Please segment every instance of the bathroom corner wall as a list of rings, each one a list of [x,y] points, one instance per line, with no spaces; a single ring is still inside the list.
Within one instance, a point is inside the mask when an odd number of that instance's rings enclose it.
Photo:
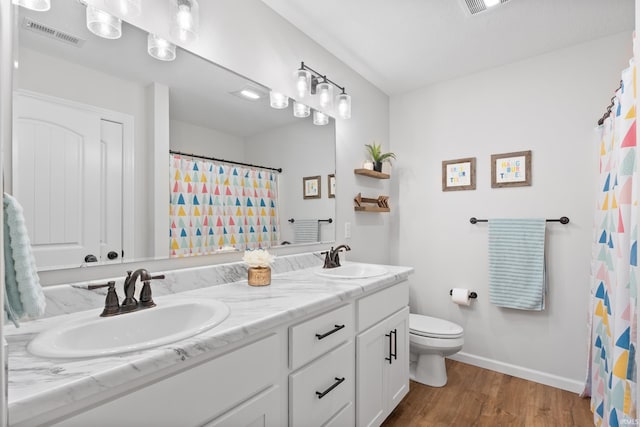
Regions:
[[[415,274],[410,277],[412,311],[454,321],[465,328],[465,344],[459,360],[579,392],[585,378],[587,355],[587,331],[586,322],[590,288],[590,261],[596,178],[598,169],[594,128],[609,102],[632,53],[631,32],[626,32],[417,90],[391,98],[391,147],[398,157],[394,170],[399,179],[394,182],[393,196],[399,203],[391,233],[398,236],[392,259],[396,263],[415,266]],[[546,311],[531,312],[498,308],[488,302],[487,224],[470,225],[469,218],[520,217],[570,218],[570,224],[549,223],[547,227],[547,243],[549,288]],[[522,150],[532,150],[532,187],[491,189],[490,155]],[[441,192],[441,161],[475,156],[477,160],[477,190]],[[460,307],[450,301],[449,288],[462,287],[476,291],[480,297],[468,307]]]

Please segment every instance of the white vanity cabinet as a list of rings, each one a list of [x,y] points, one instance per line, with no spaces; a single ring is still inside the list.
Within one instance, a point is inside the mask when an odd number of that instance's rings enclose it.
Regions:
[[[409,324],[408,289],[406,282],[377,293],[358,301],[361,330],[356,339],[357,363],[357,383],[356,390],[357,426],[379,426],[409,391]],[[373,323],[377,317],[377,323]]]
[[[164,371],[111,388],[105,383],[104,393],[74,403],[63,408],[64,412],[51,413],[17,423],[16,427],[48,426],[65,427],[108,426],[205,427],[310,427],[379,426],[407,393],[409,388],[408,281],[402,281],[361,297],[349,298],[319,313],[292,320],[228,349],[222,347],[209,356],[201,355],[183,363],[179,362]]]

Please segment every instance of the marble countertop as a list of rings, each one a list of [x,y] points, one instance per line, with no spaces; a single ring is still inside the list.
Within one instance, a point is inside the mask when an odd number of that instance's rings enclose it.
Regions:
[[[230,316],[219,325],[198,335],[170,344],[142,351],[111,356],[79,359],[47,359],[34,356],[27,352],[26,345],[37,333],[68,319],[68,314],[27,322],[17,329],[12,326],[5,327],[5,336],[9,344],[8,401],[10,424],[18,423],[99,394],[104,391],[150,375],[203,354],[216,351],[227,345],[238,342],[308,315],[321,312],[336,306],[343,302],[389,286],[407,278],[413,269],[409,267],[386,266],[388,273],[380,276],[363,279],[330,279],[321,277],[314,273],[321,267],[314,267],[272,275],[271,286],[253,287],[247,285],[246,280],[182,292],[176,295],[190,297],[215,299],[226,303],[230,309]],[[172,299],[171,294],[153,298],[160,305],[164,299]],[[95,309],[96,317],[102,309]]]

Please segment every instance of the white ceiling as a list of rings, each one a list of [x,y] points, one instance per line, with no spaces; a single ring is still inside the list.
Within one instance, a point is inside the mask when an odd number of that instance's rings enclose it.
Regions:
[[[388,94],[403,93],[432,83],[465,75],[627,30],[630,38],[634,25],[634,0],[512,0],[500,6],[472,16],[464,8],[464,0],[324,0],[320,2],[293,0],[262,0],[269,6],[364,77]]]

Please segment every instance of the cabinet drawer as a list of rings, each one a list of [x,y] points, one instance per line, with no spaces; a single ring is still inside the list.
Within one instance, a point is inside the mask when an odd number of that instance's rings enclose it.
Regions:
[[[289,359],[290,367],[293,371],[328,351],[353,337],[354,333],[354,324],[353,305],[350,304],[321,315],[294,326],[289,329]]]
[[[409,304],[409,290],[408,281],[405,281],[385,289],[368,296],[364,297],[357,301],[357,306],[358,332],[364,331],[378,322],[399,310],[405,307]]]
[[[354,401],[355,391],[355,350],[353,340],[330,352],[318,360],[289,376],[289,403],[290,425],[310,427],[322,425],[335,417],[340,418],[340,411]],[[325,393],[321,398],[318,393]]]

